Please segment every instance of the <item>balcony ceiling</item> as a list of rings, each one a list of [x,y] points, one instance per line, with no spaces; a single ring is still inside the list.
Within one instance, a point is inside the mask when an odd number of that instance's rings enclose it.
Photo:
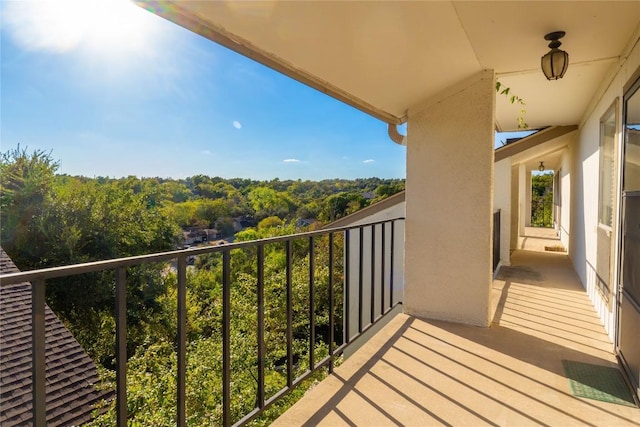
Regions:
[[[387,2],[293,2],[169,1],[155,2],[139,0],[140,5],[154,12],[388,122],[404,122],[408,110],[421,105],[440,92],[486,69],[494,69],[500,81],[526,102],[526,120],[530,128],[554,125],[578,124],[600,83],[639,37],[640,1],[555,2],[465,2],[459,1]],[[548,51],[543,35],[556,30],[567,31],[561,47],[570,54],[570,65],[564,79],[548,82],[540,71],[540,57]],[[518,107],[511,105],[505,97],[497,97],[497,126],[503,131],[517,128]]]

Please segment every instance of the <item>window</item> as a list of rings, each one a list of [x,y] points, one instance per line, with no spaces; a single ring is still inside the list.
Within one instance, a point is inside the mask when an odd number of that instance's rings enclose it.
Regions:
[[[622,233],[623,241],[622,283],[624,292],[640,307],[640,78],[631,87],[625,96],[624,111],[624,143],[623,205],[624,209],[623,216],[624,220]]]
[[[613,214],[615,187],[615,144],[616,122],[617,99],[600,120],[600,134],[599,157],[600,161],[599,182],[599,204],[598,223],[612,228],[613,220]]]
[[[624,171],[623,190],[627,192],[634,191],[640,191],[640,89],[640,79],[635,89],[632,89],[632,94],[626,99],[625,108],[625,160]]]

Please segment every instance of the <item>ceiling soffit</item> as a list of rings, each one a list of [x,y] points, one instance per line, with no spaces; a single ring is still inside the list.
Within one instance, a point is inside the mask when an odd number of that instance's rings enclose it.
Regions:
[[[465,2],[451,1],[429,2],[296,2],[150,1],[138,0],[140,4],[153,12],[356,107],[386,122],[396,123],[404,119],[408,110],[486,69],[494,69],[501,82],[526,101],[526,120],[530,128],[579,123],[592,97],[640,24],[640,2]],[[543,35],[554,30],[567,31],[562,46],[570,55],[570,66],[564,79],[548,82],[539,70],[540,57],[548,50]],[[518,108],[499,98],[496,105],[498,126],[504,130],[515,130]]]
[[[570,126],[555,126],[547,128],[529,136],[497,149],[494,154],[496,162],[509,158],[512,166],[523,164],[528,171],[538,169],[540,162],[544,162],[545,168],[557,170],[560,166],[560,162],[578,127],[575,125]]]

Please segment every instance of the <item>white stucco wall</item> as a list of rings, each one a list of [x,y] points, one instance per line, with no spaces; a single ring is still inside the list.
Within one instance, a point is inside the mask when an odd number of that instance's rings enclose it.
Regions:
[[[495,74],[491,71],[480,73],[473,78],[449,89],[417,110],[410,110],[408,115],[406,224],[405,267],[405,293],[404,308],[406,313],[422,317],[440,319],[483,326],[489,326],[490,294],[492,279],[492,188],[494,157],[493,148],[494,139]]]
[[[560,178],[560,207],[559,230],[559,236],[562,244],[570,254],[571,252],[570,242],[571,214],[571,164],[573,145],[574,143],[572,142],[562,157],[559,173]]]
[[[611,304],[611,310],[603,300],[596,286],[597,226],[599,159],[598,147],[599,143],[599,120],[617,97],[622,98],[623,88],[640,65],[640,44],[636,44],[626,58],[621,58],[620,62],[614,65],[610,77],[604,80],[600,89],[595,94],[591,105],[581,124],[577,140],[570,152],[572,168],[570,181],[572,196],[571,223],[569,245],[574,267],[587,291],[611,339],[615,337],[615,304]],[[613,286],[617,281],[617,275],[614,274]],[[620,134],[616,143],[621,144]],[[619,238],[616,232],[615,238],[617,242]]]
[[[363,218],[349,222],[349,225],[359,225],[374,222],[393,219],[397,218],[401,218],[405,216],[406,209],[406,205],[404,201],[385,209],[376,212]],[[401,223],[399,221],[398,225]]]
[[[501,265],[507,266],[510,265],[511,223],[511,158],[507,158],[494,163],[494,197],[493,206],[494,210],[501,209],[500,259]]]

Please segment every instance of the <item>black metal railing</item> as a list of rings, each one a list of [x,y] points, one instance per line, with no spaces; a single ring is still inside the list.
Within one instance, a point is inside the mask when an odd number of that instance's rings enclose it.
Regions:
[[[127,400],[127,268],[158,262],[175,262],[177,271],[177,376],[176,425],[186,426],[186,382],[188,259],[198,255],[219,254],[222,258],[222,421],[223,426],[242,425],[254,419],[320,369],[326,368],[332,373],[337,357],[361,335],[401,303],[400,286],[403,244],[397,244],[396,240],[403,242],[404,217],[362,225],[343,227],[218,246],[205,247],[0,275],[0,286],[28,282],[32,284],[32,396],[33,426],[46,426],[45,384],[46,380],[45,353],[45,284],[53,279],[103,271],[115,271],[116,399],[116,418],[118,426],[126,426],[128,417]],[[233,285],[231,278],[231,262],[234,253],[241,249],[248,250],[256,256],[257,382],[254,408],[234,420],[231,411],[231,293]],[[283,364],[286,371],[286,385],[270,396],[265,395],[265,246],[276,243],[284,244],[286,262],[286,360]],[[308,369],[301,374],[295,375],[293,350],[292,273],[293,246],[296,241],[308,241],[309,272],[308,295],[309,352]],[[315,254],[320,239],[327,240],[329,280],[328,291],[328,356],[316,361],[316,290],[315,275],[318,267]],[[343,310],[342,328],[336,329],[335,318],[338,310]],[[358,315],[356,331],[349,323]],[[336,301],[336,291],[340,292],[341,301]],[[341,250],[341,257],[336,257],[336,249]],[[342,274],[335,274],[338,267],[342,268]],[[342,336],[335,336],[336,330],[342,331]],[[398,232],[397,223],[403,226]],[[368,238],[370,245],[363,245]],[[368,279],[370,287],[364,287]],[[357,279],[357,288],[352,282]]]
[[[501,235],[501,210],[499,209],[494,212],[493,217],[493,271],[495,272],[497,268],[500,261],[500,257],[501,249],[500,245]]]

